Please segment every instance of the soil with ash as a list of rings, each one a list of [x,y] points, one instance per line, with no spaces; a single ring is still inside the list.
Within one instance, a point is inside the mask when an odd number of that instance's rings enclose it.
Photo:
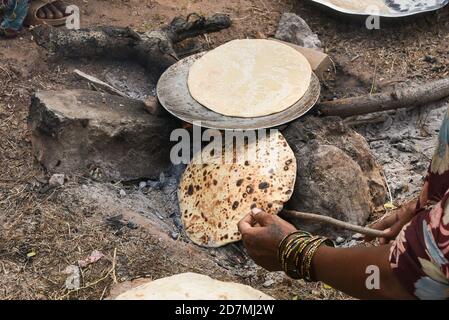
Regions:
[[[98,299],[106,297],[114,283],[144,277],[154,279],[182,272],[191,271],[210,275],[221,280],[230,280],[248,284],[280,299],[344,299],[348,297],[323,285],[291,281],[279,273],[268,273],[248,260],[240,244],[221,249],[209,250],[192,245],[186,241],[173,214],[176,210],[176,185],[179,171],[168,172],[158,181],[146,181],[146,186],[139,188],[140,181],[128,183],[106,184],[71,176],[63,187],[54,189],[48,187],[48,176],[32,155],[26,120],[30,97],[37,90],[89,87],[72,72],[75,68],[120,85],[122,81],[100,64],[89,61],[63,61],[50,57],[33,43],[29,32],[25,31],[17,40],[0,40],[0,160],[2,166],[0,173],[0,299]],[[323,100],[381,91],[396,83],[447,77],[449,34],[449,9],[399,22],[381,21],[381,30],[368,31],[362,21],[334,15],[306,1],[280,0],[183,1],[177,0],[141,1],[133,0],[89,1],[73,0],[81,9],[82,26],[103,25],[129,26],[141,31],[150,30],[170,21],[175,16],[195,12],[208,15],[218,12],[229,13],[235,24],[228,30],[187,41],[183,45],[187,51],[197,45],[207,50],[234,38],[263,38],[273,36],[281,13],[293,11],[299,13],[319,35],[336,67],[323,84]],[[405,199],[416,195],[433,150],[436,133],[445,105],[440,104],[430,107],[346,120],[369,140],[374,153],[385,167],[393,198],[398,204]],[[106,256],[81,269],[79,290],[66,288],[66,268],[88,257],[96,249]],[[152,80],[136,73],[132,77],[137,82],[148,81],[150,89]],[[139,98],[140,89],[120,87]],[[359,123],[367,120],[372,123]]]

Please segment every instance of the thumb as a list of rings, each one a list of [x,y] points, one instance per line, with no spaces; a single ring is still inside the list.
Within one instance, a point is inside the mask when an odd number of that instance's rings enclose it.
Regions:
[[[253,208],[251,212],[251,214],[254,220],[261,226],[265,226],[271,221],[272,217],[272,215],[267,213],[262,210],[258,208]]]

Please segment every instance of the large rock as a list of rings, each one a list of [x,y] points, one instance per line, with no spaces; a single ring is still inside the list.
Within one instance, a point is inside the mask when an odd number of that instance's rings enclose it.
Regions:
[[[382,169],[371,153],[368,145],[363,137],[343,124],[340,119],[335,117],[321,118],[309,116],[292,123],[283,133],[289,142],[297,158],[298,174],[294,193],[288,207],[296,210],[326,215],[358,225],[364,225],[372,212],[383,206],[387,200],[387,188]],[[312,224],[308,222],[296,221],[302,227],[312,232],[334,236],[343,233],[323,224]]]
[[[46,91],[38,92],[33,96],[29,112],[29,126],[32,131],[32,141],[34,152],[37,158],[47,169],[51,173],[63,173],[87,176],[93,173],[98,180],[131,180],[141,178],[148,178],[159,177],[160,172],[170,166],[170,133],[175,127],[175,123],[168,118],[154,116],[146,112],[142,102],[92,91],[82,90],[67,90],[65,91]]]
[[[303,19],[297,15],[293,13],[284,13],[281,17],[275,37],[277,39],[292,43],[300,46],[317,50],[322,51],[322,46],[321,42],[316,34],[314,33]]]

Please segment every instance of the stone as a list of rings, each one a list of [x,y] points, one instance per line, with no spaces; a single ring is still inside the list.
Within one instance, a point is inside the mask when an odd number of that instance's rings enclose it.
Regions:
[[[148,184],[144,181],[141,181],[139,184],[139,189],[142,189],[146,187],[147,185]]]
[[[402,152],[412,153],[416,152],[416,150],[413,145],[409,144],[410,143],[405,143],[401,142],[394,145],[395,148]]]
[[[264,289],[265,288],[269,288],[273,286],[275,283],[275,281],[271,279],[266,280],[263,284]]]
[[[62,273],[67,275],[67,277],[65,281],[65,288],[68,290],[79,290],[81,283],[81,273],[79,267],[74,265],[71,265],[66,267],[66,268]]]
[[[62,173],[89,176],[91,172],[96,172],[96,178],[105,181],[123,181],[159,177],[160,173],[170,167],[170,133],[176,128],[176,124],[172,118],[154,116],[145,111],[145,107],[141,101],[85,90],[65,90],[63,91],[42,91],[35,94],[30,105],[28,123],[32,133],[32,142],[34,153],[39,162],[51,173]]]
[[[365,225],[372,212],[380,209],[387,202],[388,192],[382,168],[376,161],[370,150],[369,145],[363,137],[342,123],[341,119],[337,117],[320,118],[312,116],[307,116],[292,123],[283,133],[296,155],[298,171],[295,189],[291,199],[288,204],[289,208],[300,211],[321,214],[358,225]],[[348,232],[327,225],[296,220],[294,222],[299,227],[308,231],[336,238]]]
[[[359,233],[354,234],[352,235],[352,239],[355,240],[360,241],[364,239],[364,235]]]
[[[125,198],[127,194],[125,190],[121,189],[120,188],[119,195],[119,196],[123,198],[124,196]]]
[[[335,241],[336,244],[339,245],[343,244],[345,241],[346,240],[342,237],[337,237],[337,239]]]
[[[172,231],[170,235],[173,240],[177,240],[179,237],[179,233],[174,231],[173,233]]]
[[[321,42],[316,34],[314,33],[303,19],[297,15],[293,13],[284,13],[281,17],[275,37],[277,39],[292,43],[303,47],[317,50],[322,51],[322,46]]]
[[[54,174],[50,177],[49,182],[49,186],[52,187],[60,187],[64,185],[65,181],[65,175],[63,174]]]

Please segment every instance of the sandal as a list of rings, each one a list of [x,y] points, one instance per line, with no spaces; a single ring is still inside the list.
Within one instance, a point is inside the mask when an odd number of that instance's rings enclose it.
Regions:
[[[28,14],[26,18],[24,23],[29,26],[33,25],[37,25],[46,24],[53,26],[60,26],[65,24],[67,20],[68,16],[65,16],[61,18],[57,18],[49,19],[48,18],[44,19],[38,17],[38,11],[48,5],[57,2],[57,0],[32,0],[29,7]],[[65,14],[65,12],[62,13]]]

